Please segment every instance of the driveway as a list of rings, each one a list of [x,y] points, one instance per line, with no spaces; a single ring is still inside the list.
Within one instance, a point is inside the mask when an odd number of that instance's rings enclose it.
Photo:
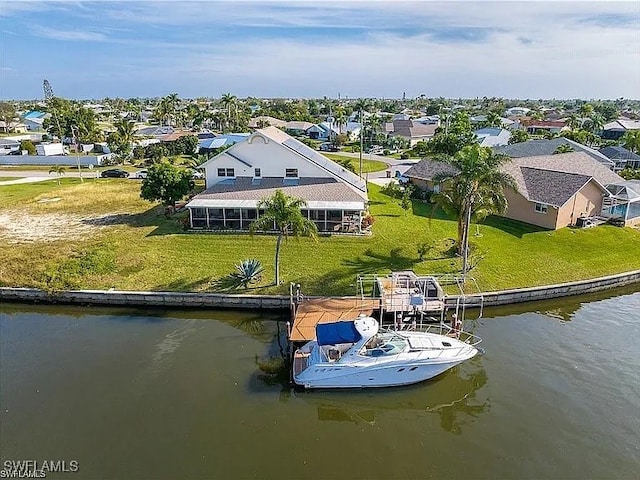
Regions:
[[[383,162],[387,164],[388,168],[391,172],[391,175],[395,175],[396,171],[400,172],[400,174],[404,174],[412,166],[418,163],[420,160],[416,159],[412,160],[403,160],[380,155],[375,155],[364,153],[362,157],[365,160],[375,160]],[[380,185],[385,185],[391,182],[394,179],[387,177],[387,170],[376,172],[366,173],[367,181]],[[332,152],[332,154],[359,159],[359,153],[341,152]]]

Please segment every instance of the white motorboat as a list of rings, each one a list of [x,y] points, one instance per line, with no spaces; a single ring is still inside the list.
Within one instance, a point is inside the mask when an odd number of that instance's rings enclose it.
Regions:
[[[434,377],[462,362],[471,358],[478,353],[476,346],[482,340],[466,332],[453,330],[442,324],[429,327],[424,331],[390,330],[380,330],[377,319],[363,316],[355,320],[317,324],[316,329],[316,338],[295,351],[293,361],[293,378],[295,383],[306,388],[353,388],[384,387],[414,384]]]

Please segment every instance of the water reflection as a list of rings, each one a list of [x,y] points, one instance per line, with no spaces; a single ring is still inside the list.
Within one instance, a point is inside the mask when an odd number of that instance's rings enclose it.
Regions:
[[[640,291],[640,283],[627,286],[584,295],[551,299],[535,302],[528,302],[516,304],[485,308],[483,317],[487,318],[496,317],[501,317],[526,313],[534,312],[565,322],[570,322],[581,308],[585,304],[591,303],[615,297],[622,296]]]
[[[482,388],[487,384],[488,378],[480,356],[450,370],[439,377],[417,385],[388,389],[329,391],[292,391],[291,396],[312,404],[317,408],[317,420],[324,421],[362,423],[374,424],[376,420],[386,415],[411,414],[438,415],[442,430],[459,435],[465,426],[490,409],[490,400]]]

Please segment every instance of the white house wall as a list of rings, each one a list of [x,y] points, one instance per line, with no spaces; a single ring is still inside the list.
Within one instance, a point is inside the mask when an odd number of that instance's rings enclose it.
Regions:
[[[224,180],[229,177],[218,177],[217,172],[219,168],[233,168],[236,176],[254,177],[255,168],[260,168],[262,177],[284,177],[286,169],[293,168],[298,169],[298,177],[335,178],[333,175],[291,150],[271,140],[266,140],[266,144],[261,136],[256,135],[249,141],[242,142],[234,145],[230,151],[231,155],[225,152],[211,160],[210,164],[205,166],[207,186],[211,186]],[[232,157],[234,156],[251,165],[251,167]]]

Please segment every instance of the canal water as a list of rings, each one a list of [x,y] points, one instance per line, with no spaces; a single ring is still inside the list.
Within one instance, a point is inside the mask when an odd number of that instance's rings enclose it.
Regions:
[[[112,309],[90,307],[2,305],[0,311],[0,460],[21,460],[78,462],[79,472],[50,474],[46,478],[113,479],[296,479],[342,478],[365,479],[487,478],[640,479],[640,294],[629,289],[601,295],[487,310],[483,318],[467,322],[468,327],[483,338],[485,353],[424,384],[389,390],[298,392],[290,390],[268,358],[279,358],[278,323],[257,313]]]

